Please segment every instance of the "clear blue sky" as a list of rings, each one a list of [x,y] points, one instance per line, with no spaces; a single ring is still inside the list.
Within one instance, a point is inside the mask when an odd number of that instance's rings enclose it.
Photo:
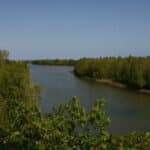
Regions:
[[[73,58],[88,57],[111,56],[118,56],[116,55],[126,56],[130,54],[135,55],[150,55],[150,0],[0,0],[0,49],[9,49],[11,53],[11,58],[20,59],[53,58]]]

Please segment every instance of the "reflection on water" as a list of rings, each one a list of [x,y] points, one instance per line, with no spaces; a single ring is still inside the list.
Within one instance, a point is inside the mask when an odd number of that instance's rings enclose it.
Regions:
[[[63,103],[71,98],[71,97],[76,96],[80,99],[80,103],[88,109],[90,109],[94,101],[99,98],[105,98],[107,104],[105,108],[107,112],[111,119],[111,123],[109,127],[109,131],[116,134],[127,133],[133,131],[150,131],[150,121],[149,117],[150,113],[150,95],[140,93],[126,89],[115,88],[108,85],[82,80],[73,75],[72,71],[74,67],[62,66],[50,66],[30,65],[30,73],[32,81],[36,84],[40,85],[42,88],[41,96],[41,100],[39,103],[43,113],[50,111],[52,107],[55,107],[61,103]]]

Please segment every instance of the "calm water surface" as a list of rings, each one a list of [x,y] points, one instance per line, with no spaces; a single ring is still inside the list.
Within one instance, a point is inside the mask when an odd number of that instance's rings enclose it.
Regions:
[[[61,103],[63,103],[70,99],[71,97],[76,96],[80,99],[80,103],[88,109],[92,107],[91,106],[96,99],[101,98],[105,98],[106,102],[106,110],[111,119],[111,123],[109,126],[108,130],[113,133],[118,134],[124,134],[128,133],[132,131],[150,131],[150,95],[146,94],[142,94],[137,92],[126,89],[115,88],[108,85],[97,83],[90,81],[82,80],[78,78],[72,73],[73,67],[63,66],[47,66],[33,65],[29,65],[31,78],[34,83],[39,85],[42,87],[41,98],[39,104],[43,113],[48,112],[54,107],[58,106]]]

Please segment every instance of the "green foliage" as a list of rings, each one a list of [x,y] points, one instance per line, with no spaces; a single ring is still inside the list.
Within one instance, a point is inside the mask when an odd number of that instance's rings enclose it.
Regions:
[[[136,133],[136,132],[126,136],[114,136],[109,133],[106,128],[110,121],[105,112],[103,111],[104,101],[103,99],[97,100],[89,111],[79,104],[77,97],[73,97],[70,101],[54,109],[45,116],[41,117],[39,108],[37,104],[39,90],[30,82],[28,68],[26,64],[21,62],[14,62],[6,61],[0,68],[0,149],[5,150],[73,150],[125,150],[129,149],[136,150],[145,150],[150,149],[150,133]],[[91,59],[88,64],[83,67],[92,66],[92,70],[87,73],[93,77],[101,76],[102,77],[108,75],[107,72],[102,72],[99,74],[96,72],[98,68],[95,68],[95,62],[91,64]],[[143,74],[149,79],[148,73]],[[105,64],[105,67],[109,67],[109,65]],[[104,64],[104,62],[100,62],[99,64]],[[118,72],[122,74],[122,71]],[[113,61],[111,59],[111,64]],[[140,78],[139,76],[135,78]]]
[[[24,115],[28,116],[28,111],[31,110],[35,110],[35,108],[37,112],[39,111],[37,107],[37,103],[38,93],[37,89],[34,87],[30,81],[29,77],[29,73],[27,65],[21,62],[8,62],[10,61],[6,62],[1,66],[0,67],[0,128],[10,128],[8,129],[14,128],[13,126],[14,122],[17,118],[15,117],[20,117],[17,115],[21,115],[23,110],[27,113]],[[21,125],[24,122],[20,122]],[[28,110],[25,111],[25,109],[30,109]],[[17,127],[16,123],[15,126]],[[22,126],[17,125],[20,127]]]
[[[7,60],[9,55],[9,51],[5,50],[0,50],[0,62],[3,61]]]
[[[88,77],[96,79],[107,79],[123,83],[133,88],[143,88],[150,89],[150,57],[134,57],[130,56],[126,58],[117,57],[119,58],[113,57],[100,58],[92,59],[88,58],[80,59],[80,60],[76,62],[75,67],[75,71],[74,69],[75,74],[81,77]]]
[[[134,132],[126,136],[114,137],[111,142],[112,142],[112,147],[120,150],[149,150],[150,148],[150,134],[149,132],[141,133]]]
[[[43,65],[74,65],[75,64],[75,60],[71,59],[55,59],[49,60],[51,59],[47,59],[43,60],[35,60],[31,61],[32,64]]]
[[[45,119],[45,123],[46,129],[47,131],[45,136],[46,138],[43,142],[47,140],[47,144],[45,143],[47,148],[56,149],[89,149],[93,147],[99,147],[109,139],[109,135],[106,131],[105,128],[108,123],[109,119],[106,117],[105,113],[102,113],[101,110],[103,103],[104,102],[98,101],[96,102],[91,111],[87,112],[83,107],[79,105],[78,99],[75,96],[72,100],[67,103],[63,105],[61,105],[56,109],[52,111],[54,112],[49,113]]]

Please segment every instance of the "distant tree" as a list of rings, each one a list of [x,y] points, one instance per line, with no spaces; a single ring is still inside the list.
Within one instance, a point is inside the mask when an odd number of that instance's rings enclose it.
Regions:
[[[9,51],[5,50],[0,50],[0,61],[3,61],[7,60],[9,55]]]

